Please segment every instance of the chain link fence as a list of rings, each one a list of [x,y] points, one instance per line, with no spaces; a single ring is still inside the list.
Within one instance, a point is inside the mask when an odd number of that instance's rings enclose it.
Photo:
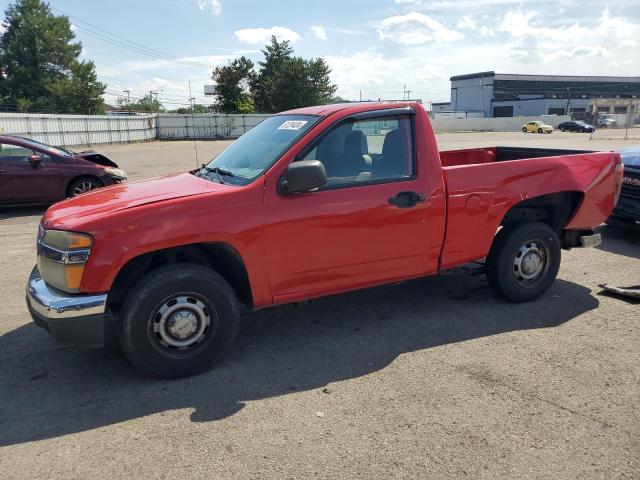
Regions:
[[[586,112],[581,119],[597,128],[590,136],[591,139],[640,139],[640,102],[632,100],[620,101],[602,106],[594,105],[591,112]]]

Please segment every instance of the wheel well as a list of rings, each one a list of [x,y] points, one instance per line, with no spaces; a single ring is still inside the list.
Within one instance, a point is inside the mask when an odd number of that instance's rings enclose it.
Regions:
[[[95,175],[87,174],[82,174],[76,176],[69,180],[67,184],[66,191],[66,196],[69,197],[71,193],[70,188],[71,190],[71,185],[76,181],[80,179],[86,178],[89,179],[94,180],[99,184],[104,186],[103,182],[96,176]]]
[[[222,243],[203,243],[186,245],[152,252],[133,258],[122,267],[114,280],[108,296],[107,307],[113,311],[118,311],[126,295],[145,274],[164,265],[181,262],[190,262],[208,267],[220,274],[231,286],[242,303],[251,308],[253,302],[250,284],[246,268],[239,254],[230,245]]]
[[[559,231],[563,229],[577,208],[584,195],[580,192],[560,192],[532,198],[521,202],[511,207],[504,217],[501,223],[502,226],[515,222],[540,221],[549,224],[554,230]]]

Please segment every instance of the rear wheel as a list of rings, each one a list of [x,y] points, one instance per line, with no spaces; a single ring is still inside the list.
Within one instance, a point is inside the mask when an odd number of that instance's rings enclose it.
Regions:
[[[543,133],[543,129],[542,128],[538,128],[538,133],[541,133],[539,134]]]
[[[561,254],[560,242],[557,233],[548,225],[541,222],[511,224],[502,228],[495,238],[486,262],[487,277],[490,285],[496,292],[513,302],[523,302],[533,300],[543,294],[553,283],[559,270]]]
[[[168,378],[184,377],[201,372],[211,367],[231,346],[238,330],[239,318],[236,296],[227,282],[218,273],[199,265],[180,263],[159,268],[147,274],[128,295],[121,312],[120,341],[123,350],[132,363],[146,372]]]
[[[99,180],[95,178],[91,177],[82,177],[74,180],[70,183],[67,192],[67,197],[74,197],[88,192],[94,189],[99,188],[102,186]]]
[[[524,133],[527,133],[527,128],[525,127],[523,127],[522,130]]]

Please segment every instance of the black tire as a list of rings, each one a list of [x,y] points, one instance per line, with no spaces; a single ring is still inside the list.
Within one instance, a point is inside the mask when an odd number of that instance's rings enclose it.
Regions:
[[[538,133],[542,134],[543,133],[543,129],[541,128],[539,128],[538,131]]]
[[[523,133],[527,133],[527,128],[525,127],[522,128]]]
[[[97,178],[93,177],[85,176],[87,177],[80,177],[73,180],[69,185],[67,189],[67,197],[69,198],[74,197],[103,186],[101,182]]]
[[[540,222],[510,224],[502,228],[496,236],[486,260],[486,271],[489,284],[498,293],[512,302],[524,302],[536,299],[549,289],[556,277],[560,266],[561,252],[560,241],[556,232],[547,224]]]
[[[132,363],[146,372],[166,378],[177,378],[193,375],[209,369],[231,346],[237,333],[239,324],[239,311],[235,293],[223,277],[210,269],[190,263],[177,263],[154,270],[141,279],[128,295],[120,313],[119,339],[123,350]],[[183,327],[195,329],[186,337],[175,337]],[[174,346],[177,342],[193,343],[187,346]],[[184,319],[186,314],[186,323],[180,324],[178,319]],[[165,313],[174,311],[171,315]]]

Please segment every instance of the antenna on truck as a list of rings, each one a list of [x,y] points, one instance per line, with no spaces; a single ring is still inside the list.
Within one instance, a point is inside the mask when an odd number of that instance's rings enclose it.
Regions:
[[[194,117],[195,103],[195,99],[192,95],[191,88],[191,81],[188,82],[189,88],[189,100],[191,108],[192,129],[194,136],[194,146],[195,158],[196,168],[199,168],[198,153],[197,146],[197,142],[195,132],[195,122]]]

